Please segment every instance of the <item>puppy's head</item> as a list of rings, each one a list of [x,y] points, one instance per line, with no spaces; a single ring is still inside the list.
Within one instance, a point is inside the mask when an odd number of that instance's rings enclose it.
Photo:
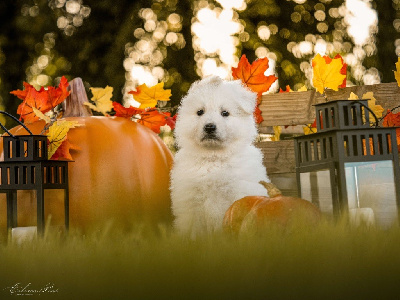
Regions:
[[[197,146],[208,149],[221,149],[232,146],[236,144],[251,144],[257,133],[253,114],[256,104],[256,94],[252,92],[242,85],[241,81],[224,81],[218,77],[213,76],[194,83],[189,90],[187,95],[182,100],[181,105],[178,111],[178,117],[175,129],[175,134],[177,141],[178,147],[183,148],[189,146]]]

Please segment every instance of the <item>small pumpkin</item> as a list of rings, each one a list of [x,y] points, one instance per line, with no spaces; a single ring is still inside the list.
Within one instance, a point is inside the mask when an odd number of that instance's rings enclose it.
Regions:
[[[316,224],[320,219],[321,214],[319,209],[314,205],[308,201],[300,198],[283,196],[280,190],[272,183],[261,182],[267,189],[269,193],[269,197],[259,196],[248,196],[234,202],[226,212],[223,221],[223,226],[224,230],[229,232],[238,233],[243,230],[258,230],[266,225],[271,224],[282,226],[287,226],[289,222],[300,216],[310,224]]]
[[[91,116],[83,102],[87,101],[86,93],[80,97],[76,97],[77,93],[72,93],[68,100],[64,118],[71,121],[77,121],[84,126],[71,129],[68,133],[68,139],[70,143],[77,146],[81,150],[71,151],[74,161],[69,164],[70,226],[83,230],[96,225],[102,224],[111,219],[128,226],[136,220],[142,220],[154,222],[168,222],[172,220],[169,186],[169,174],[173,159],[172,154],[160,138],[148,128],[124,118],[114,117]],[[18,194],[18,226],[27,226],[36,225],[36,202],[34,193],[21,190]],[[64,218],[63,192],[55,190],[45,190],[45,216],[52,215],[52,223],[63,225]],[[35,134],[40,134],[45,125],[44,121],[38,121],[26,126]],[[15,135],[28,134],[22,126],[17,126],[9,131]],[[6,211],[5,205],[6,201],[0,201],[0,211]],[[5,228],[5,218],[0,218],[0,228]],[[2,155],[3,148],[2,139],[0,139],[0,150]]]

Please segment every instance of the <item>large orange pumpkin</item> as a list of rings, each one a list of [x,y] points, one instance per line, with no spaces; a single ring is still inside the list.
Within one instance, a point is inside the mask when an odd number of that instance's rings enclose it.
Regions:
[[[301,217],[300,221],[305,221],[309,224],[315,224],[319,221],[321,213],[317,207],[308,201],[294,197],[283,196],[279,190],[272,183],[263,183],[269,191],[269,197],[259,196],[248,196],[236,201],[230,206],[225,215],[223,221],[224,230],[229,232],[238,233],[244,230],[258,230],[263,228],[267,225],[271,225],[287,226],[289,222]]]
[[[169,188],[169,174],[173,159],[172,154],[160,138],[148,128],[124,118],[86,116],[88,117],[66,117],[67,120],[77,121],[84,126],[69,130],[68,137],[70,143],[78,146],[81,150],[71,151],[74,161],[69,164],[70,223],[70,227],[76,227],[84,230],[91,226],[103,224],[111,219],[124,225],[130,225],[135,221],[170,222],[172,218]],[[36,225],[36,201],[33,192],[18,192],[18,226]],[[64,218],[63,191],[55,190],[45,190],[45,215],[52,214],[52,223],[63,224]],[[44,122],[40,121],[27,125],[34,134],[39,134],[44,126]],[[18,126],[9,131],[15,135],[27,134],[26,130]],[[5,229],[6,223],[2,213],[0,220],[0,227]],[[0,201],[0,212],[5,212],[5,201]],[[0,138],[0,151],[3,151],[2,141]]]

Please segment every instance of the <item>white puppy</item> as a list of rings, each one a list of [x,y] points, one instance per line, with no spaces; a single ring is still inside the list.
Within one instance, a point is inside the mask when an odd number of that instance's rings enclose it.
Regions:
[[[253,114],[256,104],[256,94],[252,92],[242,85],[241,81],[224,81],[218,77],[209,77],[193,84],[188,93],[182,100],[179,110],[175,130],[175,135],[178,148],[171,173],[171,186],[172,210],[175,217],[175,227],[181,233],[190,235],[194,237],[198,234],[220,230],[225,212],[234,201],[249,195],[268,196],[268,191],[258,182],[263,181],[269,182],[265,169],[262,163],[262,152],[253,145],[257,132]]]

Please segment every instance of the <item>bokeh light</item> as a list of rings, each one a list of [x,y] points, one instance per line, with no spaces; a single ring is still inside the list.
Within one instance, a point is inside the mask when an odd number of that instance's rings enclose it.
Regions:
[[[135,28],[132,33],[137,40],[135,43],[126,43],[125,50],[126,57],[123,63],[126,72],[125,76],[126,80],[123,90],[123,96],[124,102],[128,105],[138,106],[139,105],[128,92],[135,90],[138,85],[145,84],[151,87],[161,81],[167,82],[165,88],[168,88],[169,79],[178,80],[174,72],[169,72],[163,68],[162,64],[167,55],[167,47],[173,47],[176,49],[182,49],[186,44],[185,38],[181,32],[183,19],[181,15],[174,13],[168,14],[164,20],[160,20],[158,16],[152,8],[144,8],[139,11],[138,15],[143,21],[143,28]]]
[[[297,58],[306,60],[300,63],[300,68],[307,78],[309,85],[312,79],[312,71],[309,66],[309,62],[315,54],[328,55],[333,56],[338,53],[340,53],[350,68],[349,74],[356,82],[349,81],[348,84],[368,84],[380,82],[379,72],[373,68],[367,69],[363,66],[363,62],[366,58],[376,54],[377,50],[375,36],[377,32],[377,27],[378,21],[376,12],[372,7],[371,1],[367,0],[346,0],[339,7],[331,8],[327,11],[324,3],[317,3],[314,7],[315,11],[314,16],[317,22],[315,24],[318,34],[306,34],[304,41],[296,42],[288,42],[287,49]],[[290,31],[285,28],[281,28],[280,32],[281,38],[289,38]],[[326,14],[335,20],[331,26],[326,19]],[[332,40],[327,39],[322,35],[331,32]],[[305,18],[305,13],[302,13],[303,19]],[[400,41],[398,51],[400,54]],[[331,2],[329,1],[320,1],[323,2]]]
[[[101,71],[104,66],[107,71],[100,82],[108,81],[123,93],[123,101],[127,104],[135,104],[129,92],[144,82],[150,86],[162,81],[166,82],[164,87],[173,89],[173,96],[178,98],[187,91],[189,85],[198,78],[213,74],[227,79],[231,79],[231,68],[236,67],[242,54],[246,54],[249,60],[267,57],[270,63],[267,73],[277,75],[282,86],[289,84],[293,88],[305,84],[310,88],[312,80],[311,59],[317,54],[333,56],[339,53],[348,65],[348,84],[374,84],[380,82],[380,76],[388,81],[387,69],[378,71],[375,67],[384,65],[376,62],[382,52],[377,41],[379,1],[365,0],[288,0],[284,1],[250,0],[199,0],[183,2],[176,0],[162,0],[142,1],[140,5],[133,4],[125,9],[120,4],[101,1],[97,3],[83,0],[18,1],[19,25],[24,36],[20,39],[30,50],[28,59],[22,64],[26,75],[25,80],[37,87],[56,83],[55,78],[61,74],[75,76],[77,65],[88,78],[88,86],[93,80],[92,75]],[[79,51],[74,55],[58,48],[66,41],[74,42],[74,34],[96,26],[99,21],[104,21],[102,31],[94,37],[88,35],[88,39],[79,39]],[[379,28],[391,27],[392,32],[400,33],[400,0],[390,0],[394,18]],[[392,34],[393,39],[385,44],[391,46],[400,57],[400,37]],[[118,68],[110,65],[111,61],[120,67],[118,60],[123,50],[124,77]],[[104,44],[104,57],[92,55],[99,44]],[[107,29],[119,24],[115,38]],[[107,9],[104,20],[100,16],[99,9]],[[88,73],[80,64],[87,61]],[[3,58],[0,45],[0,66]],[[276,82],[271,91],[279,89]]]
[[[193,42],[193,47],[195,51],[195,57],[197,68],[197,73],[201,78],[210,75],[216,75],[227,80],[231,75],[231,68],[237,64],[239,58],[236,56],[238,41],[245,42],[248,37],[244,31],[244,26],[238,21],[238,16],[234,9],[240,10],[245,8],[245,1],[233,0],[225,1],[219,0],[220,7],[215,7],[209,4],[208,1],[200,1],[196,3],[195,12],[195,20],[192,24]],[[266,30],[263,34],[267,35]]]
[[[59,16],[57,19],[57,27],[62,30],[64,34],[68,36],[72,36],[77,28],[83,25],[83,20],[89,17],[91,10],[89,6],[83,4],[83,0],[49,0],[49,5],[53,10],[58,11]]]
[[[67,71],[71,68],[71,64],[64,58],[56,53],[54,50],[56,43],[56,34],[51,32],[44,35],[42,43],[37,43],[35,47],[37,54],[33,59],[32,63],[26,70],[26,81],[28,82],[37,88],[41,86],[45,86],[53,84],[53,78],[55,77],[57,70],[62,70]]]
[[[376,11],[372,9],[370,1],[356,0],[346,0],[345,5],[346,11],[344,16],[344,20],[347,25],[347,31],[353,40],[356,45],[362,45],[366,44],[371,37],[377,30],[377,24],[378,20]]]

